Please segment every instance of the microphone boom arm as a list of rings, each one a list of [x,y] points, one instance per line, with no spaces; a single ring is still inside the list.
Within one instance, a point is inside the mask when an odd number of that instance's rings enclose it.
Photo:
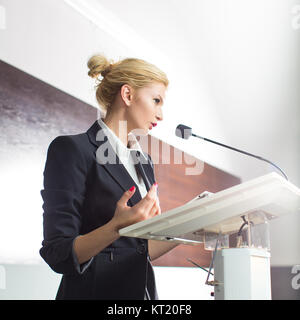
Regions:
[[[247,152],[236,148],[232,147],[229,146],[215,141],[204,137],[202,137],[193,133],[191,135],[193,136],[201,139],[227,148],[233,150],[247,155],[258,159],[266,162],[272,165],[280,171],[287,181],[288,179],[288,178],[286,174],[284,173],[282,169],[272,162],[264,158]]]

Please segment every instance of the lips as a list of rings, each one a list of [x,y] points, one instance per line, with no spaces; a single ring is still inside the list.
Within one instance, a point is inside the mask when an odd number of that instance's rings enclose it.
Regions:
[[[158,124],[156,123],[152,123],[151,121],[151,125],[149,127],[150,130]]]

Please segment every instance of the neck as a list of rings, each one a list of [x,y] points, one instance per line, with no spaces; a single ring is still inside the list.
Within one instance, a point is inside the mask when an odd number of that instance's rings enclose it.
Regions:
[[[128,123],[124,113],[120,111],[118,112],[108,112],[103,120],[103,121],[114,133],[123,143],[127,148],[128,142],[128,133],[129,135],[128,127]]]

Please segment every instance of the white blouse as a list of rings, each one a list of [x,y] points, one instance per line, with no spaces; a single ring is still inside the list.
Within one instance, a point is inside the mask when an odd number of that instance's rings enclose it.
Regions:
[[[141,176],[136,170],[134,164],[134,160],[132,157],[131,151],[139,151],[142,156],[147,159],[142,150],[134,134],[130,132],[128,135],[129,148],[125,146],[123,142],[119,138],[103,121],[100,117],[98,121],[101,127],[106,129],[106,134],[113,149],[128,172],[137,185],[142,198],[147,194],[147,190],[144,181]]]

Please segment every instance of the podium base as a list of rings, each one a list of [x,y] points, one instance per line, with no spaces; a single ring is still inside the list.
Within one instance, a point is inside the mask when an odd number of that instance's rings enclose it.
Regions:
[[[270,254],[267,250],[252,248],[230,248],[217,250],[214,263],[214,274],[215,290],[214,295],[216,300],[271,300],[271,286],[270,263]]]

